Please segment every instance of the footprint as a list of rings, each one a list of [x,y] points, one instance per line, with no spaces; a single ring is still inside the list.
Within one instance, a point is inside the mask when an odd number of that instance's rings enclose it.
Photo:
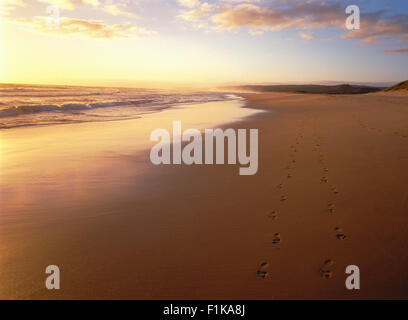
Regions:
[[[339,193],[339,192],[335,186],[332,186],[331,189],[333,192],[333,194],[338,195]]]
[[[280,244],[281,242],[281,238],[280,233],[275,233],[273,238],[272,240],[272,244]]]
[[[278,189],[282,189],[283,188],[283,184],[281,184],[283,183],[279,184],[276,186]]]
[[[268,215],[269,218],[273,220],[279,219],[278,218],[278,213],[280,213],[276,210],[272,210],[274,211],[271,211]]]
[[[336,238],[339,240],[344,240],[348,237],[343,233],[343,229],[339,227],[337,227],[334,229],[336,233]]]
[[[335,205],[333,203],[329,203],[328,206],[328,210],[330,213],[334,213],[335,211]]]
[[[280,201],[283,202],[287,200],[288,199],[287,196],[283,195],[282,194]]]
[[[328,168],[324,168],[323,171],[325,172],[329,172]]]
[[[327,183],[328,181],[329,180],[325,177],[322,177],[321,180],[322,183]]]
[[[328,260],[325,260],[322,266],[319,270],[321,277],[322,277],[326,279],[330,279],[333,277],[333,273],[330,269],[331,265],[332,267],[334,263],[331,259],[326,259]]]
[[[288,179],[292,178],[292,176],[293,175],[289,174],[287,176]]]
[[[265,278],[268,276],[268,272],[264,270],[264,269],[268,267],[270,265],[266,262],[262,262],[259,267],[256,273],[258,277],[260,277],[264,279]]]

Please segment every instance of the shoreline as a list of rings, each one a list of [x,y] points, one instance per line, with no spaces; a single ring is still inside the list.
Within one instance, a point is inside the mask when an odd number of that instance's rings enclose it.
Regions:
[[[42,124],[27,124],[19,125],[8,127],[0,127],[0,130],[7,130],[20,128],[41,127],[45,127],[57,125],[63,125],[84,124],[101,123],[105,122],[126,121],[130,121],[140,119],[146,115],[158,113],[169,109],[176,108],[193,106],[200,105],[208,103],[227,102],[233,101],[237,99],[225,99],[227,100],[210,101],[198,103],[194,102],[182,103],[178,103],[167,105],[163,105],[153,110],[142,112],[137,114],[132,117],[120,119],[116,119],[94,120],[82,121],[62,122],[58,122]],[[238,98],[238,95],[231,95]],[[17,115],[13,117],[18,117]],[[3,118],[8,118],[7,116]]]

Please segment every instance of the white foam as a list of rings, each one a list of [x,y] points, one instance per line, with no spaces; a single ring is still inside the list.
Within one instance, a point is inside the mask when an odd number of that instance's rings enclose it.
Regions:
[[[231,95],[215,92],[175,92],[159,90],[116,88],[75,87],[12,85],[0,85],[0,128],[9,128],[19,126],[27,126],[73,122],[96,121],[106,121],[135,118],[144,113],[157,111],[179,104],[201,103],[224,100],[237,99]]]

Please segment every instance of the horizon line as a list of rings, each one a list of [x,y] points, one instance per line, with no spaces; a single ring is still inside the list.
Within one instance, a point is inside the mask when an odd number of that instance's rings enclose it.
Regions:
[[[315,80],[317,81],[303,82],[298,81],[288,82],[228,82],[216,84],[201,85],[182,83],[173,83],[144,81],[144,85],[102,85],[74,84],[36,83],[14,82],[6,82],[0,81],[0,86],[6,85],[13,86],[41,86],[70,87],[106,88],[141,89],[154,89],[158,90],[163,89],[195,89],[216,88],[220,89],[224,87],[241,86],[263,86],[286,85],[323,85],[327,86],[348,85],[354,85],[380,87],[388,87],[405,81],[407,80],[389,81],[376,81],[372,82],[368,81],[352,81],[330,80]]]

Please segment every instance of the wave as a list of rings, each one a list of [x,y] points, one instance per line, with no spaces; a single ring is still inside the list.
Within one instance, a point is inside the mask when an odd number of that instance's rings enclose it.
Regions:
[[[120,106],[131,105],[131,102],[109,102],[105,103],[92,103],[88,105],[86,104],[74,104],[74,103],[59,105],[23,105],[15,107],[11,107],[1,110],[0,111],[0,118],[8,117],[12,117],[22,115],[32,114],[44,112],[51,112],[78,111],[94,109],[100,108],[115,107]]]
[[[237,99],[225,92],[190,92],[157,90],[149,89],[76,87],[58,88],[51,86],[38,87],[32,86],[0,86],[0,129],[22,126],[95,121],[105,121],[134,118],[142,114],[156,112],[176,105],[202,103],[217,101]]]
[[[0,111],[0,117],[9,117],[27,114],[43,112],[58,111],[59,107],[55,105],[35,105],[31,106],[25,106],[11,107],[1,110]]]
[[[139,100],[112,102],[106,102],[85,104],[77,103],[71,103],[59,105],[22,105],[15,107],[10,107],[0,110],[0,118],[39,113],[44,112],[64,112],[89,110],[93,109],[126,106],[137,106],[148,105],[150,106],[156,102],[157,107],[179,103],[182,104],[204,102],[219,101],[221,98],[208,99],[202,100],[204,99],[180,98],[173,98],[166,101],[159,101],[155,99]]]

